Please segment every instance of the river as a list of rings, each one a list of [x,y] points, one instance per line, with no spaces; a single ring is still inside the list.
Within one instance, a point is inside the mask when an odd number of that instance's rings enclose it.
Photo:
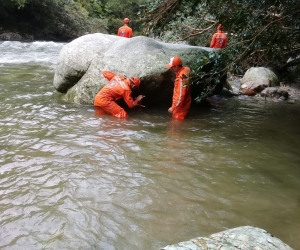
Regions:
[[[93,107],[64,102],[61,94],[56,92],[52,84],[57,58],[64,43],[44,42],[23,43],[19,42],[0,42],[0,127],[0,246],[1,250],[28,249],[103,249],[108,250],[123,249],[127,250],[155,249],[200,236],[205,236],[235,227],[248,225],[263,228],[295,249],[300,249],[300,129],[300,102],[271,101],[252,98],[220,98],[200,107],[193,107],[189,116],[182,122],[172,121],[165,107],[153,109],[149,108],[128,110],[130,117],[126,120],[119,120],[109,115],[97,116]]]

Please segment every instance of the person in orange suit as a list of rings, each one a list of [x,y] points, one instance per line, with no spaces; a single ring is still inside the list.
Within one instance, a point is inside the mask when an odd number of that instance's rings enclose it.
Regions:
[[[174,87],[172,101],[172,105],[168,110],[168,112],[172,114],[172,118],[178,120],[184,120],[189,111],[191,103],[192,98],[191,97],[191,87],[189,83],[189,78],[190,68],[185,66],[182,66],[182,61],[180,57],[176,56],[175,56],[170,59],[170,63],[166,65],[167,68],[172,69],[173,72],[176,73],[176,77],[174,83]]]
[[[106,84],[97,94],[94,100],[94,106],[96,106],[96,113],[100,114],[101,113],[109,113],[118,118],[127,118],[128,116],[127,112],[116,103],[115,101],[119,99],[124,98],[124,100],[129,107],[132,108],[139,106],[144,96],[140,94],[134,101],[131,95],[133,90],[138,89],[140,85],[140,79],[137,77],[132,77],[128,79],[126,76],[116,74],[110,71],[103,71],[102,73],[105,78],[109,80]]]
[[[227,44],[227,37],[225,33],[223,31],[223,27],[220,23],[217,28],[217,32],[213,35],[210,45],[210,48],[224,48]]]
[[[129,18],[124,18],[123,23],[124,21],[124,25],[119,28],[118,31],[117,35],[120,36],[130,38],[134,35],[133,34],[132,29],[128,26],[130,21]]]

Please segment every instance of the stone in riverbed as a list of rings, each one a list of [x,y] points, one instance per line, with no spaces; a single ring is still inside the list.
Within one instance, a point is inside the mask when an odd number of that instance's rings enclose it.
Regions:
[[[249,226],[243,226],[227,230],[214,234],[210,235],[208,238],[204,237],[200,237],[192,239],[188,241],[178,243],[173,245],[169,245],[160,249],[163,250],[221,250],[286,250],[293,250],[292,248],[283,242],[279,239],[267,232],[266,230],[255,227]]]

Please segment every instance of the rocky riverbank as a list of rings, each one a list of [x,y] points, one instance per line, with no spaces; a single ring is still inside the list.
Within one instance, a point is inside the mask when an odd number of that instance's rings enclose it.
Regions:
[[[230,91],[234,95],[243,95],[261,97],[270,97],[274,99],[291,100],[295,101],[300,99],[300,77],[293,82],[287,85],[282,83],[283,82],[278,82],[278,86],[272,86],[267,80],[266,84],[263,80],[264,76],[260,76],[255,80],[251,81],[250,80],[248,84],[244,84],[245,80],[245,75],[236,76],[229,73],[228,75],[227,82],[225,88]]]
[[[299,79],[290,85],[288,86],[282,86],[282,88],[286,90],[290,95],[290,98],[295,99],[300,99],[300,77]]]

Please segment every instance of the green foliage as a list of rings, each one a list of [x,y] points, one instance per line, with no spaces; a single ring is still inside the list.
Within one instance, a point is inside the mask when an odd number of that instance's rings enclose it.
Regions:
[[[224,61],[228,65],[226,69],[241,69],[245,70],[252,66],[263,66],[272,67],[278,70],[283,77],[288,72],[288,68],[283,66],[287,63],[289,58],[296,58],[300,53],[300,0],[234,0],[230,1],[220,0],[169,0],[167,1],[157,1],[150,5],[148,9],[150,13],[148,17],[149,29],[146,31],[153,36],[169,42],[176,42],[183,41],[189,44],[201,46],[208,46],[212,35],[215,31],[217,24],[222,23],[225,28],[229,41],[227,48],[221,54],[219,59],[214,57],[214,60]],[[213,70],[210,74],[214,75]]]
[[[101,17],[104,15],[104,1],[94,0],[73,0],[78,3],[83,7],[89,14],[89,18],[90,17],[94,18]]]
[[[7,0],[9,1],[13,3],[13,4],[19,8],[25,7],[24,6],[27,1],[28,0]]]
[[[235,53],[230,49],[220,49],[222,50],[211,51],[208,56],[205,56],[198,58],[193,62],[189,64],[191,71],[191,82],[193,86],[194,98],[196,102],[200,102],[204,100],[209,96],[222,90],[224,82],[226,79],[227,72],[230,67],[234,67],[236,65],[233,63],[229,63],[234,60]]]
[[[151,2],[151,0],[122,0],[124,1],[116,0],[107,1],[104,7],[105,12],[108,19],[108,33],[112,34],[116,34],[119,27],[123,25],[123,19],[127,16],[130,20],[130,26],[133,30],[135,36],[142,34],[141,30],[143,26],[143,22],[141,22],[141,10],[145,4]]]
[[[20,33],[22,35],[33,35],[36,40],[42,39],[51,40],[66,40],[78,35],[84,30],[87,24],[86,20],[88,15],[87,11],[78,3],[71,0],[43,0],[39,1],[33,0],[25,0],[21,6],[19,1],[12,1],[10,5],[6,4],[0,3],[0,9],[3,15],[0,15],[0,22],[3,29]]]
[[[108,21],[109,20],[105,19],[89,18],[88,20],[88,24],[86,30],[86,32],[91,33],[107,33],[108,27]]]
[[[34,39],[53,40],[70,40],[86,33],[94,33],[99,32],[103,33],[116,34],[118,29],[123,23],[124,16],[131,19],[130,25],[133,29],[135,35],[139,35],[143,25],[140,21],[140,9],[151,0],[70,0],[2,0],[0,3],[0,31],[11,31],[16,32],[22,35],[32,35]]]

